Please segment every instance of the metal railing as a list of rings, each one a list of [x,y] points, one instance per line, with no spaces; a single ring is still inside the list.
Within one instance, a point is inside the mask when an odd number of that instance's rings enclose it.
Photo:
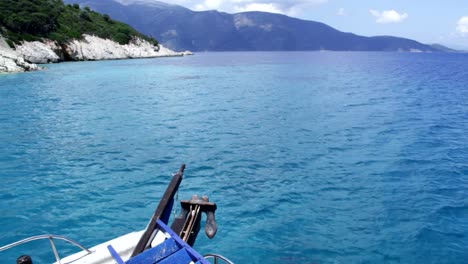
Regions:
[[[213,258],[214,262],[214,264],[218,264],[218,260],[222,260],[224,264],[225,263],[230,264],[234,264],[234,263],[225,257],[221,255],[215,254],[208,254],[204,255],[204,258],[207,259]]]
[[[47,239],[49,240],[51,247],[55,257],[57,264],[61,264],[60,258],[54,242],[53,239],[62,240],[68,242],[78,247],[82,250],[88,252],[86,253],[90,254],[93,252],[88,249],[82,245],[75,241],[66,237],[57,235],[46,234],[44,235],[40,235],[27,238],[10,244],[2,247],[0,247],[0,252],[29,242],[38,240]]]

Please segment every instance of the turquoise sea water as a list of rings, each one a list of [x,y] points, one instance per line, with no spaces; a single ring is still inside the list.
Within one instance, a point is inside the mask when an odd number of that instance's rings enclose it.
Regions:
[[[131,231],[144,229],[173,172],[185,161],[187,168],[178,199],[188,198],[193,194],[206,194],[217,203],[218,235],[210,242],[201,231],[195,247],[201,253],[215,252],[225,255],[237,263],[468,263],[468,55],[446,54],[297,52],[291,53],[201,53],[193,57],[51,64],[46,71],[0,76],[0,245],[42,233],[62,234],[91,246]],[[31,253],[39,264],[54,260],[47,241],[43,241],[0,254],[1,263],[12,263],[19,254]],[[76,250],[59,242],[59,250],[63,256]]]

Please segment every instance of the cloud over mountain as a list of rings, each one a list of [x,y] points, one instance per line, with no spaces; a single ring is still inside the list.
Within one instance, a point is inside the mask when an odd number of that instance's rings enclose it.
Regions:
[[[369,11],[371,15],[377,18],[375,22],[384,24],[393,23],[399,23],[403,21],[407,18],[408,18],[408,14],[406,13],[398,13],[397,11],[393,10],[385,10],[381,12],[380,11],[371,9]]]
[[[328,2],[328,0],[175,0],[170,2],[170,3],[184,6],[190,9],[198,11],[213,10],[217,10],[230,13],[234,13],[250,11],[259,11],[284,14],[292,16],[299,15],[306,9]],[[156,1],[150,0],[117,0],[120,2],[125,4],[136,3],[140,3],[144,2],[148,4]]]
[[[463,16],[465,17],[460,18],[458,22],[457,23],[457,28],[456,28],[459,33],[463,35],[463,36],[468,35],[468,16]]]

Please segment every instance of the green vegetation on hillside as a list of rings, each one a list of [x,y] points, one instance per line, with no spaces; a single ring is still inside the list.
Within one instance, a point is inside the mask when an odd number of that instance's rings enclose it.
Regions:
[[[86,7],[82,9],[77,4],[71,5],[65,5],[62,0],[0,0],[0,33],[6,37],[9,41],[10,46],[14,43],[18,43],[23,40],[30,41],[39,40],[42,38],[49,38],[63,44],[72,39],[81,39],[83,34],[95,35],[102,38],[111,39],[121,44],[127,44],[134,37],[138,36],[156,45],[159,43],[153,38],[148,37],[138,32],[126,24],[113,20],[107,15],[103,15],[93,11]]]

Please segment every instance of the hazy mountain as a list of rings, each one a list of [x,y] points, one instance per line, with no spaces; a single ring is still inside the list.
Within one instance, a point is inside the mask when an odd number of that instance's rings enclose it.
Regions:
[[[231,14],[215,11],[207,11],[197,12],[183,7],[150,0],[65,0],[65,2],[86,5],[99,12],[107,14],[113,18],[129,24],[141,32],[154,37],[167,47],[178,50],[207,51],[262,51],[283,50],[287,51],[304,50],[364,51],[444,51],[435,46],[430,46],[408,39],[389,36],[365,37],[339,31],[323,23],[298,19],[283,15],[261,12],[251,12]]]
[[[439,44],[432,44],[431,47],[432,47],[439,50],[444,52],[457,53],[466,53],[466,51],[461,50],[457,50],[450,48],[447,47]]]

